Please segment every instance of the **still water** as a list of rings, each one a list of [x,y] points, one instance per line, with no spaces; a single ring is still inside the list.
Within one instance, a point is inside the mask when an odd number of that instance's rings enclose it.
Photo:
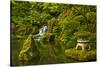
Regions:
[[[30,54],[29,58],[31,58],[31,59],[31,60],[27,62],[23,61],[19,61],[18,57],[19,59],[19,54],[23,45],[24,39],[16,39],[16,38],[12,40],[12,57],[11,61],[12,59],[12,64],[13,66],[26,65],[37,65],[42,64],[40,65],[45,64],[54,64],[63,63],[76,62],[75,60],[68,58],[65,56],[65,50],[64,45],[58,42],[54,43],[56,42],[45,42],[45,43],[38,41],[34,41],[33,45],[34,43],[35,47],[34,45],[35,49],[32,51],[33,48],[31,49],[30,50],[28,53],[29,56]],[[36,55],[35,58],[32,58],[30,57],[33,57],[33,55]]]

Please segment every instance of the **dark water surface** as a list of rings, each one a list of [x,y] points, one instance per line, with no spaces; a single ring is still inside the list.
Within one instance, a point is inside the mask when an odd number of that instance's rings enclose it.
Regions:
[[[36,62],[33,60],[29,61],[28,63],[24,63],[24,60],[23,63],[20,62],[18,58],[19,56],[19,54],[23,45],[24,39],[13,39],[12,42],[12,66],[27,65],[38,65],[42,64],[40,65],[45,64],[52,64],[65,63],[76,62],[78,62],[70,58],[67,58],[65,55],[65,50],[64,45],[59,43],[60,42],[54,43],[56,42],[44,42],[46,43],[35,41],[34,44],[35,44],[37,49],[38,49],[38,56],[39,54],[38,58],[34,59],[38,62]]]

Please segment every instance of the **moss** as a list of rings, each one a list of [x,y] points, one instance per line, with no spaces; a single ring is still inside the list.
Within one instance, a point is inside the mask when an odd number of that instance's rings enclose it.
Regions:
[[[69,49],[65,50],[66,57],[72,58],[79,61],[92,61],[96,60],[96,50],[92,50],[88,51],[77,50],[73,48],[71,49]]]
[[[20,52],[19,57],[20,60],[26,60],[27,62],[28,59],[27,54],[26,54],[29,49],[31,46],[32,38],[31,40],[32,35],[31,33],[25,41]]]

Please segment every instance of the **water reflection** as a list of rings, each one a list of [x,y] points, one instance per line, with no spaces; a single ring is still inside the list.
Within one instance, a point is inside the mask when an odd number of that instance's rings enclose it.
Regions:
[[[17,57],[16,59],[15,57],[13,61],[15,61],[14,65],[32,65],[47,64],[53,64],[64,63],[68,62],[68,58],[66,58],[65,54],[65,50],[64,45],[61,44],[61,42],[57,42],[51,41],[53,42],[46,41],[44,42],[40,41],[34,40],[33,39],[32,44],[29,50],[25,53],[28,58],[27,62],[26,60],[18,60],[18,56],[17,54]],[[20,49],[16,49],[15,51],[19,50]],[[18,54],[19,54],[20,51],[17,53]],[[20,44],[19,47],[21,48]]]

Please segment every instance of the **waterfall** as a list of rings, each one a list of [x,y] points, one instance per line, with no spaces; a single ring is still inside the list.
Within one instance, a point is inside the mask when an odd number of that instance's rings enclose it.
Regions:
[[[39,29],[39,35],[42,35],[47,32],[47,26],[41,26],[43,27]]]
[[[39,33],[34,35],[33,36],[34,39],[38,39],[38,37],[39,37],[46,33],[47,31],[47,27],[48,26],[44,25],[39,29]]]

